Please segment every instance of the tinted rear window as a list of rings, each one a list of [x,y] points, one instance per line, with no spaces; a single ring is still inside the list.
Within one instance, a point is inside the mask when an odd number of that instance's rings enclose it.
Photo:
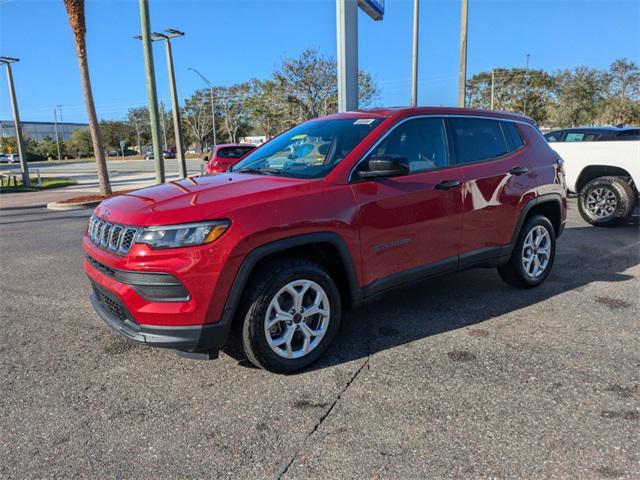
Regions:
[[[233,147],[231,148],[222,148],[217,151],[216,156],[220,158],[239,158],[254,149],[253,148],[247,147]]]
[[[450,122],[454,133],[458,163],[470,163],[499,157],[509,152],[505,138],[500,127],[499,121],[490,119],[468,118],[450,118]]]

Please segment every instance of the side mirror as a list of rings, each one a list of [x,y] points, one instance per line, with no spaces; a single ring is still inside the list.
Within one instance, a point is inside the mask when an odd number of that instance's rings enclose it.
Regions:
[[[209,156],[207,155],[206,154],[203,158],[203,162],[208,162],[209,160]]]
[[[361,179],[369,179],[389,177],[400,176],[404,176],[410,174],[409,163],[406,157],[395,155],[374,156],[364,163],[365,168],[357,172],[358,177]]]

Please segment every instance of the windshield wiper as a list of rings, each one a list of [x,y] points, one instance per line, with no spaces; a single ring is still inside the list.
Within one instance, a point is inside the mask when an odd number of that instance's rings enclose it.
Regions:
[[[266,175],[275,174],[279,174],[280,170],[272,168],[260,168],[248,167],[244,167],[239,169],[232,171],[238,173],[249,173]]]

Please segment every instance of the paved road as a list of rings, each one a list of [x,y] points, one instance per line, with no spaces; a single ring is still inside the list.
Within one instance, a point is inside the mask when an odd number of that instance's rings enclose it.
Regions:
[[[255,369],[229,355],[207,363],[178,358],[173,352],[139,346],[111,332],[93,313],[88,300],[89,286],[81,270],[80,238],[89,212],[47,212],[41,208],[0,208],[1,285],[0,310],[0,478],[9,478],[469,478],[640,478],[640,283],[640,242],[638,225],[599,230],[580,221],[572,204],[570,227],[559,241],[557,263],[548,281],[538,289],[525,291],[508,288],[493,270],[479,269],[428,281],[381,298],[347,315],[337,340],[320,364],[300,375],[278,376]]]
[[[35,170],[40,170],[42,177],[64,177],[76,179],[78,185],[65,189],[72,191],[98,191],[95,162],[50,162],[35,162],[29,163],[31,177],[35,176]],[[108,160],[108,169],[113,189],[118,190],[136,188],[155,183],[154,163],[150,160]],[[177,160],[166,159],[165,164],[165,172],[167,179],[174,180],[179,178],[178,173],[179,169]],[[201,166],[204,162],[200,159],[187,159],[187,172],[192,175],[199,174]],[[0,164],[0,172],[13,171],[17,173],[21,170],[18,164]]]

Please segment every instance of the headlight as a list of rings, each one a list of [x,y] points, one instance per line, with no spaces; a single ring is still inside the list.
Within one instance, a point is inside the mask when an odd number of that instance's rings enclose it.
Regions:
[[[207,244],[212,242],[219,238],[228,228],[231,223],[228,221],[213,221],[207,222],[166,226],[150,227],[144,229],[138,233],[136,243],[144,243],[155,249],[159,249],[183,247]]]

